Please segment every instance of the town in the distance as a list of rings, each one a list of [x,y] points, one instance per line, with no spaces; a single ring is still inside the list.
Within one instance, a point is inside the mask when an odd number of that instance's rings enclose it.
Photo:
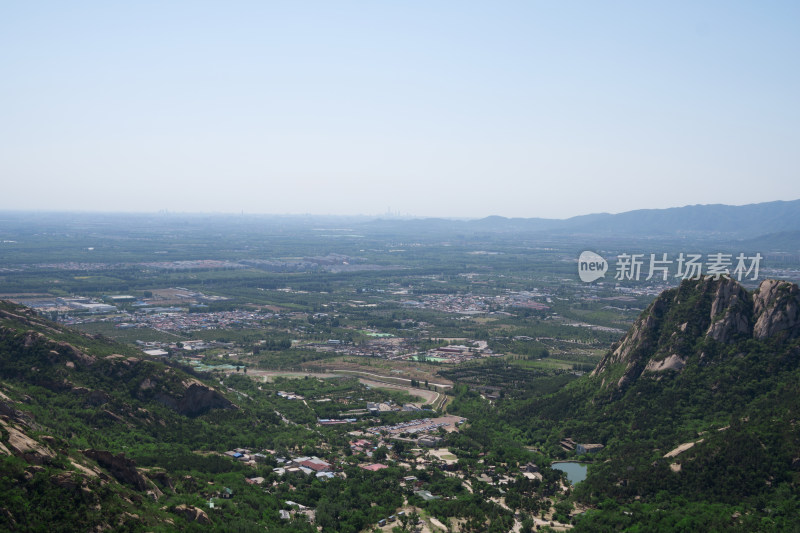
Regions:
[[[0,529],[35,532],[43,517],[56,528],[101,531],[245,531],[442,532],[777,530],[793,525],[800,507],[800,434],[796,428],[800,345],[800,200],[767,206],[785,212],[781,225],[753,223],[721,233],[718,228],[681,228],[681,209],[640,212],[640,224],[625,213],[590,222],[491,218],[476,220],[264,216],[2,213],[0,231],[0,459],[2,466]],[[742,221],[766,204],[741,207]],[[686,275],[689,256],[698,269]]]

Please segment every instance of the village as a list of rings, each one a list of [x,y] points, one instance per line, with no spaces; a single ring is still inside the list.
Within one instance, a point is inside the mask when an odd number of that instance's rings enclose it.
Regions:
[[[247,448],[236,448],[223,453],[229,458],[262,472],[269,468],[269,474],[245,475],[246,484],[262,487],[267,493],[295,490],[295,486],[313,478],[323,483],[335,478],[347,478],[349,469],[355,467],[364,472],[378,473],[383,470],[396,469],[406,472],[397,476],[396,488],[403,494],[403,506],[394,513],[378,520],[373,526],[381,531],[390,531],[394,524],[403,523],[410,527],[406,530],[421,533],[438,533],[448,530],[447,520],[437,518],[424,510],[418,502],[428,502],[452,499],[452,494],[439,494],[433,489],[432,480],[441,477],[457,480],[464,491],[488,490],[498,495],[491,499],[504,508],[503,488],[522,480],[539,483],[544,479],[538,465],[530,461],[525,463],[486,462],[483,457],[470,466],[462,462],[453,449],[442,445],[448,433],[456,432],[467,420],[460,417],[445,416],[431,419],[417,419],[402,423],[370,427],[364,431],[347,431],[348,447],[345,454],[338,454],[331,450],[322,458],[317,455],[283,454],[270,448],[256,452]],[[279,513],[282,520],[304,519],[313,524],[316,518],[316,509],[288,497]],[[536,528],[547,526],[557,531],[571,528],[571,524],[563,524],[553,520],[553,513],[549,505],[543,507],[540,516],[534,517]],[[222,487],[206,494],[209,513],[213,513],[219,499],[236,499],[236,493],[228,487]],[[283,393],[285,399],[300,399],[291,393]],[[521,519],[518,511],[514,519]],[[569,487],[562,484],[562,491]]]

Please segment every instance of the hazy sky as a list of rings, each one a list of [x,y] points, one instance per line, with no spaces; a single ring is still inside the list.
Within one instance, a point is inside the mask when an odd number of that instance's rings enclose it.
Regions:
[[[795,1],[631,2],[306,1],[158,1],[147,2],[9,1],[0,3],[0,209],[351,214],[401,213],[422,216],[479,217],[488,215],[556,217],[703,203],[741,204],[800,197],[800,3]]]

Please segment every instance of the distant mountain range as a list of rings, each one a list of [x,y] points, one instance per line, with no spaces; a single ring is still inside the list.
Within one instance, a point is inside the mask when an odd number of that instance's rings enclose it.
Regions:
[[[400,231],[412,229],[424,233],[452,232],[481,233],[544,233],[568,236],[629,236],[650,237],[663,236],[710,237],[730,239],[751,239],[770,234],[779,234],[782,241],[800,238],[800,200],[788,201],[777,201],[739,206],[717,204],[688,206],[664,209],[643,209],[614,214],[603,213],[578,216],[565,219],[487,217],[473,220],[458,220],[435,218],[405,220],[381,219],[361,224],[364,228],[373,231]]]
[[[0,238],[14,238],[17,230],[51,233],[60,233],[67,229],[78,232],[103,231],[110,227],[140,236],[177,231],[184,232],[212,227],[221,231],[232,229],[258,233],[266,229],[287,232],[314,230],[317,235],[327,228],[339,235],[352,230],[353,234],[387,237],[451,239],[501,236],[568,239],[573,238],[703,239],[717,242],[750,241],[762,250],[765,243],[784,251],[800,251],[800,199],[735,206],[718,204],[696,205],[663,209],[642,209],[615,214],[601,213],[582,215],[565,219],[488,217],[477,219],[427,218],[377,218],[368,216],[220,214],[184,213],[180,214],[114,213],[0,212]]]

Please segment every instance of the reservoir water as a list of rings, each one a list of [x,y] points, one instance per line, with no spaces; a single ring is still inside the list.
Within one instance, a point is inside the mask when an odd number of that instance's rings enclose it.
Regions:
[[[566,472],[567,477],[571,484],[574,485],[584,480],[586,477],[588,466],[585,464],[569,461],[562,462],[553,462],[550,466],[554,469],[558,469]]]

